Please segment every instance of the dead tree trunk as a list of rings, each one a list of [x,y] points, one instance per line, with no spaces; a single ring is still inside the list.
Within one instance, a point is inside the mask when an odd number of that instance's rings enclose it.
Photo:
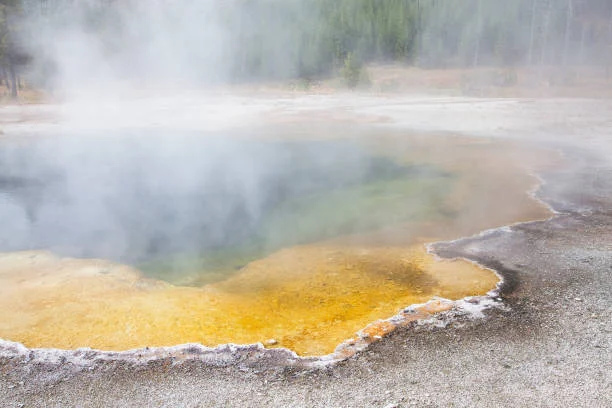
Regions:
[[[482,0],[478,0],[477,21],[477,25],[476,42],[474,58],[473,62],[473,66],[476,67],[479,65],[480,59],[480,55],[481,41],[483,21]]]
[[[573,14],[573,0],[567,0],[566,21],[564,37],[563,62],[563,66],[567,67],[569,60],[569,46],[571,37],[571,33]]]
[[[18,95],[18,79],[16,71],[14,66],[11,62],[8,65],[8,77],[9,81],[10,95],[12,99],[17,99]]]
[[[588,29],[588,25],[587,22],[583,21],[582,23],[581,32],[580,48],[579,55],[579,62],[581,66],[583,66],[585,62],[586,37]]]
[[[548,46],[549,32],[550,26],[550,22],[552,10],[552,6],[550,0],[548,0],[545,5],[545,9],[543,13],[542,34],[542,40],[540,58],[540,66],[544,66],[546,61],[546,53]]]
[[[536,24],[537,8],[536,8],[538,0],[532,0],[532,13],[531,17],[530,38],[528,54],[528,62],[530,66],[533,65],[533,55],[535,38]]]
[[[607,59],[606,70],[606,76],[609,78],[612,74],[612,7],[611,7],[609,20],[608,33],[608,40],[607,53],[606,51],[607,56],[606,61]]]
[[[5,67],[4,66],[0,66],[0,85],[6,86],[8,90],[9,87],[9,84],[7,71]]]

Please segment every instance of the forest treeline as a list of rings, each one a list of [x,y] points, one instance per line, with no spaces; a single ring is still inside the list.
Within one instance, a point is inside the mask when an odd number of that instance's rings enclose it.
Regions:
[[[612,62],[612,1],[608,0],[247,0],[206,0],[206,18],[193,20],[194,6],[180,9],[188,0],[0,0],[0,54],[4,79],[10,84],[16,84],[18,72],[26,73],[31,64],[56,64],[52,55],[37,55],[41,48],[31,48],[25,39],[36,37],[36,21],[45,23],[54,19],[68,25],[80,24],[88,36],[99,34],[99,42],[110,57],[120,52],[137,54],[148,43],[129,26],[139,27],[143,12],[129,13],[137,2],[157,8],[156,18],[150,25],[170,21],[189,36],[189,54],[195,58],[185,61],[191,64],[218,64],[224,70],[224,79],[238,81],[258,79],[317,78],[336,72],[348,63],[355,65],[372,62],[399,62],[427,68],[528,65],[566,65],[594,64],[609,67]],[[214,54],[214,61],[202,51],[218,40],[224,49]],[[188,24],[205,26],[214,24],[215,30],[199,37],[203,30],[184,30]],[[54,68],[34,70],[39,74],[57,72]],[[170,37],[180,48],[182,40]],[[171,58],[171,54],[160,54],[159,58]]]

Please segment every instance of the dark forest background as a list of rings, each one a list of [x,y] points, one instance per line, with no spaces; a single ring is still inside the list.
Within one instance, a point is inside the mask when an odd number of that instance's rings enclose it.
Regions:
[[[211,77],[204,67],[213,64],[223,72],[214,78],[229,82],[297,78],[309,79],[326,77],[342,72],[350,86],[357,84],[360,65],[375,62],[394,62],[426,68],[501,66],[597,66],[609,72],[612,64],[612,0],[246,0],[206,1],[205,11],[199,6],[181,7],[190,1],[154,0],[146,2],[130,0],[0,0],[0,56],[2,79],[16,96],[22,76],[41,86],[62,68],[57,55],[47,50],[54,45],[50,28],[55,25],[77,27],[88,37],[95,37],[101,54],[111,60],[118,55],[140,55],[150,36],[169,37],[165,49],[182,48],[180,65],[193,65],[196,79],[200,63],[203,81]],[[155,66],[155,57],[160,61],[175,58],[172,53],[160,53],[156,56],[149,49],[146,66]],[[157,9],[153,24],[142,11],[150,4]],[[216,53],[202,52],[218,42]],[[215,29],[199,29],[187,30],[188,26],[211,27]],[[116,72],[129,76],[131,72],[124,67]],[[164,26],[156,33],[157,22]],[[203,13],[199,21],[196,11]],[[183,37],[174,36],[176,32],[182,33]]]

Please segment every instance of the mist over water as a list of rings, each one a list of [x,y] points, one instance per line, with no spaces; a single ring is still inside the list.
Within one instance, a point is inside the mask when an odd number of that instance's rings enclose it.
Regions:
[[[442,177],[441,173],[424,167],[401,165],[388,158],[370,153],[366,144],[357,140],[284,141],[280,138],[265,139],[241,136],[235,132],[151,134],[125,131],[117,135],[83,135],[12,144],[0,150],[0,211],[7,215],[0,233],[0,251],[48,249],[62,255],[86,258],[105,258],[137,265],[162,263],[155,269],[166,268],[179,275],[181,267],[189,270],[224,266],[202,261],[188,268],[185,262],[172,262],[173,258],[194,260],[210,257],[221,250],[229,259],[228,273],[233,273],[247,262],[284,247],[379,228],[399,214],[391,214],[379,225],[362,207],[372,194],[382,198],[393,193],[393,189],[412,179],[427,177]],[[336,215],[335,204],[354,208]],[[419,199],[426,203],[430,196],[423,191]],[[383,204],[378,212],[389,210]],[[378,188],[374,193],[363,188]],[[334,216],[325,226],[323,220]]]
[[[78,138],[27,145],[2,150],[3,184],[6,198],[25,206],[21,219],[12,219],[4,232],[3,244],[25,249],[28,240],[18,240],[9,232],[33,228],[29,241],[34,248],[67,245],[80,256],[95,255],[84,250],[80,254],[77,246],[102,245],[116,246],[98,255],[129,259],[166,248],[196,245],[215,246],[244,237],[262,216],[266,208],[294,190],[308,189],[318,175],[312,174],[310,180],[289,185],[280,181],[296,153],[278,143],[253,142],[231,135],[224,136],[181,135],[140,137],[128,134],[120,134],[121,139],[90,135]],[[360,155],[345,151],[345,162],[353,163],[353,172]],[[335,152],[331,149],[320,149],[328,158]],[[306,159],[309,151],[301,149],[302,159]],[[309,157],[324,164],[326,158]],[[337,174],[338,182],[343,183],[342,174]],[[354,181],[359,180],[359,173],[354,173]]]
[[[548,213],[523,193],[534,182],[517,163],[529,160],[522,150],[436,136],[426,140],[399,132],[386,140],[391,128],[372,124],[373,133],[338,120],[346,106],[336,103],[331,114],[324,100],[314,98],[295,122],[283,123],[281,96],[248,94],[243,100],[230,98],[254,84],[300,82],[307,90],[314,82],[338,78],[343,89],[369,85],[367,63],[393,63],[430,68],[508,68],[519,64],[567,67],[592,62],[602,69],[609,64],[600,52],[608,45],[603,23],[582,26],[582,8],[570,15],[567,4],[542,0],[501,1],[319,0],[116,0],[28,0],[11,17],[15,25],[10,45],[28,57],[18,73],[60,105],[56,125],[35,127],[31,139],[7,134],[0,145],[0,252],[35,250],[26,254],[7,254],[0,268],[10,315],[0,334],[32,346],[89,347],[96,332],[95,347],[115,349],[196,341],[207,345],[277,339],[279,345],[323,355],[371,321],[388,317],[408,304],[443,296],[454,299],[486,293],[497,283],[497,276],[469,264],[436,263],[422,245],[430,239],[451,238]],[[592,10],[607,11],[605,2],[592,2]],[[42,254],[37,250],[80,259],[62,259]],[[515,78],[504,71],[502,82],[512,85]],[[302,99],[292,107],[300,112]]]

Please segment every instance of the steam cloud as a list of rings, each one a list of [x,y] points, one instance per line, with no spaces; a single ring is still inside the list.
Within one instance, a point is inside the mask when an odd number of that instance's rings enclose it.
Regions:
[[[418,14],[427,2],[402,1],[402,15],[384,15],[372,8],[371,31],[351,3],[308,0],[221,1],[217,0],[137,0],[115,1],[87,0],[25,1],[20,42],[34,58],[28,68],[27,79],[66,99],[64,133],[35,143],[18,143],[0,148],[0,213],[5,221],[0,236],[0,251],[47,247],[76,256],[99,256],[135,262],[155,253],[222,247],[251,235],[270,209],[287,197],[300,197],[318,188],[351,185],[369,177],[373,157],[354,145],[321,145],[259,144],[249,139],[249,132],[204,133],[207,123],[228,112],[210,111],[215,102],[205,105],[202,112],[190,110],[193,134],[168,127],[156,128],[157,113],[166,119],[181,114],[181,105],[194,102],[184,98],[138,99],[139,91],[153,89],[163,95],[176,95],[183,91],[245,81],[314,77],[337,72],[349,50],[370,61],[400,56],[401,61],[436,67],[526,63],[553,64],[583,63],[588,60],[606,63],[600,51],[606,46],[605,23],[584,28],[578,19],[566,19],[568,7],[564,2],[521,1],[522,7],[511,7],[508,1],[471,1],[463,8],[454,0]],[[405,27],[406,35],[402,41],[391,40],[385,31]],[[608,11],[606,2],[592,2],[593,10]],[[346,32],[333,31],[333,16]],[[360,1],[359,7],[373,7],[377,2]]]

